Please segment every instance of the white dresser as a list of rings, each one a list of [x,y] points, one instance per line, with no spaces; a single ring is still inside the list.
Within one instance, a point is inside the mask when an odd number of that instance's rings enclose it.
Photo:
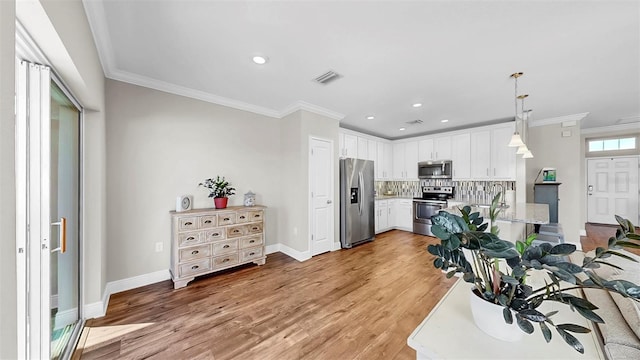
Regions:
[[[171,211],[172,225],[172,236],[171,263],[170,270],[175,289],[184,287],[197,276],[233,267],[242,264],[253,262],[259,265],[263,265],[266,259],[264,243],[264,206],[233,206],[222,209],[199,209],[182,212]]]

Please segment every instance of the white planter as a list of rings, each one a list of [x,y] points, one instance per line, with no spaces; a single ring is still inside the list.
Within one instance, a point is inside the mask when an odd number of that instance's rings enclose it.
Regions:
[[[476,326],[487,334],[495,338],[503,341],[514,342],[519,341],[522,337],[524,333],[518,326],[514,315],[512,324],[508,324],[504,321],[503,312],[503,307],[487,301],[474,293],[472,288],[470,292],[470,307]]]

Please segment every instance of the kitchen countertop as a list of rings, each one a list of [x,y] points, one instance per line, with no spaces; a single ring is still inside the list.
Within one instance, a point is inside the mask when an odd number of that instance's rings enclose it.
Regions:
[[[504,221],[534,224],[549,224],[549,209],[548,204],[526,203],[518,203],[500,211],[496,219],[498,221]],[[479,212],[482,217],[489,220],[489,208],[472,207],[472,212]],[[454,205],[442,210],[458,215],[460,215],[459,207],[464,205]]]
[[[377,195],[376,197],[375,195],[375,200],[379,200],[398,199],[413,199],[413,196],[392,195],[391,195]]]

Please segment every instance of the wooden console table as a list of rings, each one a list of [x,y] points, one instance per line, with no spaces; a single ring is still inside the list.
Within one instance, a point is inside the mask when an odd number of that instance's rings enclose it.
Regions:
[[[431,312],[413,332],[407,340],[408,345],[416,351],[418,360],[433,359],[581,359],[605,359],[597,334],[592,323],[578,314],[571,311],[569,307],[563,304],[542,304],[541,309],[543,313],[559,309],[559,314],[554,315],[554,323],[558,324],[570,322],[590,328],[592,332],[585,334],[574,334],[586,349],[584,355],[576,351],[564,341],[555,329],[551,329],[553,338],[550,343],[546,343],[538,325],[535,325],[534,334],[524,334],[520,341],[511,343],[498,340],[484,333],[475,325],[471,312],[469,302],[469,294],[471,285],[460,279],[452,287]],[[515,331],[522,331],[518,327]]]

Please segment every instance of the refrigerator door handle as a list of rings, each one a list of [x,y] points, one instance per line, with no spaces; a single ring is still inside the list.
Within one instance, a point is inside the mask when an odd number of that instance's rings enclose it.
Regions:
[[[358,185],[360,192],[359,205],[358,203],[359,214],[362,215],[363,198],[364,190],[364,181],[362,172],[360,171],[358,175],[358,179],[359,183]]]

